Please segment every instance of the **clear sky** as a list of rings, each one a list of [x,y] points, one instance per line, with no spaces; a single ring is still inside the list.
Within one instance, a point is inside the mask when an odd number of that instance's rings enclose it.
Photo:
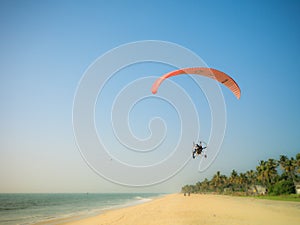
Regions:
[[[299,69],[300,61],[300,1],[5,1],[1,0],[0,5],[0,127],[0,192],[137,192],[168,192],[179,191],[182,186],[210,176],[218,170],[228,175],[233,168],[241,172],[255,168],[259,160],[278,157],[282,154],[292,157],[300,151],[300,118],[299,89],[300,77]],[[227,111],[227,126],[224,140],[217,158],[209,168],[201,173],[197,171],[199,160],[191,160],[184,169],[171,179],[161,184],[145,188],[130,188],[111,183],[99,176],[90,169],[82,158],[77,148],[72,126],[72,111],[74,95],[81,78],[91,63],[110,50],[124,44],[143,40],[160,40],[174,43],[189,49],[201,57],[208,66],[221,70],[231,75],[240,85],[242,92],[241,100],[237,100],[227,89],[222,87]],[[138,78],[137,71],[141,71],[141,76],[159,76],[170,70],[168,66],[149,63],[125,68],[122,80],[116,76],[110,81],[113,85],[102,93],[107,96],[122,90],[126,83]],[[160,113],[154,112],[154,116],[161,116],[172,107],[160,101],[146,101],[133,109],[132,129],[142,138],[148,137],[147,128],[138,126],[152,116],[147,104],[163,109]],[[209,136],[209,122],[209,107],[199,96],[199,103],[188,87],[187,89],[197,108],[204,115],[202,123],[204,132],[203,137]],[[103,132],[101,116],[115,100],[108,98],[96,106],[98,118],[96,118],[97,128]],[[178,134],[179,125],[172,121],[179,118],[175,112],[168,113],[167,121],[173,125],[167,130],[171,133],[170,149]],[[105,136],[107,145],[115,146],[115,140]],[[191,153],[191,140],[187,140],[186,155]],[[184,84],[186,80],[178,77],[174,82]],[[149,156],[150,164],[157,160],[154,151],[154,156]],[[138,156],[133,156],[135,163],[140,161]],[[114,148],[114,154],[118,155],[118,148]],[[122,157],[126,159],[126,153],[122,152]],[[136,75],[127,80],[133,72]],[[170,153],[161,152],[164,156]]]

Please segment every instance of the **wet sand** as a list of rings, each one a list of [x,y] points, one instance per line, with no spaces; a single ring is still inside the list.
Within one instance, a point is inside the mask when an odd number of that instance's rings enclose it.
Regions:
[[[172,194],[143,204],[115,210],[108,211],[96,216],[66,223],[60,223],[66,225],[142,225],[264,225],[268,224],[277,225],[300,225],[300,202],[292,202],[265,200],[243,197],[238,197],[215,195],[200,195],[183,196],[183,194]]]

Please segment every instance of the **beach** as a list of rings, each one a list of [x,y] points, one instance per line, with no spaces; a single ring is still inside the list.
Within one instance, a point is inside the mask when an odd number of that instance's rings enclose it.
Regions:
[[[142,204],[119,209],[111,210],[104,212],[100,215],[74,221],[70,222],[65,222],[59,223],[65,225],[115,225],[119,224],[126,225],[197,225],[247,225],[263,225],[267,224],[278,225],[295,225],[300,223],[300,202],[275,201],[259,199],[247,197],[237,197],[217,195],[191,194],[189,197],[182,194],[171,194]]]

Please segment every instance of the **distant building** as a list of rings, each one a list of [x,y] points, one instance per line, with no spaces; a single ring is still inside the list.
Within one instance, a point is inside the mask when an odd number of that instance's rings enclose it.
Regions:
[[[267,188],[265,186],[259,185],[252,185],[249,190],[249,192],[255,195],[266,195],[267,193]]]
[[[300,183],[299,183],[295,185],[296,190],[296,194],[300,194]]]
[[[233,193],[233,189],[231,188],[224,188],[224,191],[223,189],[224,194],[232,194]]]

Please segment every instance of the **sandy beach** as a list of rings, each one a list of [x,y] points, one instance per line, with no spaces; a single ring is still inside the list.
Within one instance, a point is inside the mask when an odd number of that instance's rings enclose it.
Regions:
[[[66,225],[115,225],[119,224],[126,225],[194,225],[244,225],[264,225],[268,224],[277,225],[287,225],[300,224],[300,203],[296,202],[275,201],[241,197],[224,196],[214,195],[200,195],[183,196],[183,194],[172,194],[143,204],[115,210],[108,211],[96,216],[66,223],[60,223]]]

